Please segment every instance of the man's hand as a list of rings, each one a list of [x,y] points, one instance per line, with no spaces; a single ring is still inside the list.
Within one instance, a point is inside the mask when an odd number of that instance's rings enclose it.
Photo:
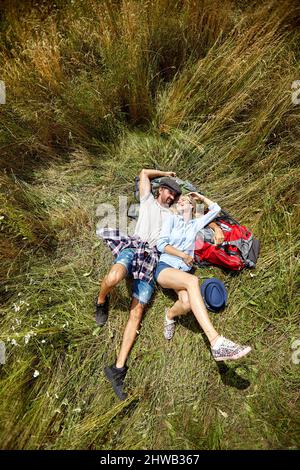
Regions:
[[[224,235],[223,232],[220,227],[216,226],[213,230],[214,230],[214,241],[215,245],[219,245],[223,243],[224,239]]]
[[[192,266],[194,261],[193,257],[192,257],[189,255],[185,253],[183,257],[182,258],[185,263],[186,264],[191,267]]]
[[[165,172],[165,176],[170,177],[176,177],[176,172]]]

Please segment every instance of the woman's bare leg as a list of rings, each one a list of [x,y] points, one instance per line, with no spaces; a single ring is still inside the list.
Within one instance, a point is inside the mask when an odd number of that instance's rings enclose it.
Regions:
[[[176,290],[177,296],[178,294],[178,299],[171,308],[168,309],[167,318],[170,320],[177,316],[186,315],[191,309],[188,293],[186,290]]]
[[[164,288],[170,288],[177,291],[186,290],[188,294],[191,308],[199,324],[203,330],[212,346],[214,345],[216,340],[219,336],[218,332],[214,328],[210,320],[204,303],[201,295],[198,278],[191,274],[172,268],[165,268],[159,275],[157,281]],[[178,305],[174,312],[178,311]]]

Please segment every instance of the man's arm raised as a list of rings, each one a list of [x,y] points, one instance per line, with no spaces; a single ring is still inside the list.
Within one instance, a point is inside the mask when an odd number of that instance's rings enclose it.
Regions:
[[[153,169],[144,169],[140,172],[139,176],[140,180],[139,181],[139,186],[140,198],[141,198],[147,195],[151,192],[151,182],[150,184],[151,179],[161,177],[175,177],[177,173],[173,172],[165,172]]]

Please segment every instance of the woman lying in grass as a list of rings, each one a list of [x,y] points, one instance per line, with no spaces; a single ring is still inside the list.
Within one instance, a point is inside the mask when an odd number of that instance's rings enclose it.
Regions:
[[[197,193],[191,193],[186,196],[181,196],[172,209],[173,213],[164,221],[157,245],[158,250],[162,253],[155,272],[155,277],[158,283],[164,288],[171,288],[177,292],[179,299],[170,309],[166,309],[164,332],[166,339],[172,339],[175,329],[175,317],[182,314],[184,304],[186,313],[191,309],[209,341],[213,357],[216,361],[237,359],[251,352],[251,347],[237,344],[219,335],[210,321],[200,290],[198,278],[190,273],[193,263],[194,245],[197,233],[215,218],[221,209],[218,204]],[[195,218],[196,206],[196,200],[202,202],[208,206],[208,211],[205,215]]]

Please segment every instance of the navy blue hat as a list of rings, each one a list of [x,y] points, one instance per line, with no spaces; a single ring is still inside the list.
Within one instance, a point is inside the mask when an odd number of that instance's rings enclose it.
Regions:
[[[225,308],[227,300],[227,292],[224,283],[218,279],[214,278],[206,279],[201,286],[201,293],[205,304],[208,310],[215,312],[219,312]]]

